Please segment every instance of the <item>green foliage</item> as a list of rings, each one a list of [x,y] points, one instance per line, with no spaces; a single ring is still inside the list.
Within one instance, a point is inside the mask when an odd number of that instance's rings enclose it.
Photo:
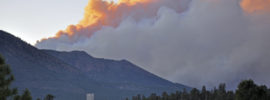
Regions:
[[[207,90],[205,86],[203,86],[201,90],[199,90],[195,88],[188,92],[184,89],[183,91],[176,91],[175,93],[171,93],[169,94],[165,92],[162,93],[161,96],[155,95],[157,94],[152,94],[148,97],[144,97],[143,95],[143,100],[270,100],[270,89],[263,85],[261,86],[256,85],[252,80],[243,80],[238,86],[238,89],[237,89],[235,94],[234,91],[227,91],[226,89],[226,85],[224,84],[220,84],[218,88],[215,88],[211,90]],[[140,100],[140,95],[138,95],[132,97],[132,100]]]
[[[236,100],[268,100],[270,99],[269,96],[269,91],[266,86],[262,85],[263,86],[258,86],[252,81],[254,80],[244,80],[246,81],[242,81],[238,86],[238,88],[236,92]]]
[[[26,89],[21,97],[21,100],[32,100],[31,94],[29,90],[27,89]]]
[[[10,86],[12,81],[14,81],[14,77],[11,73],[10,67],[6,64],[5,65],[5,60],[3,59],[1,55],[0,56],[0,100],[7,100],[7,98],[13,96],[17,94],[17,89],[15,88],[11,88]]]
[[[199,100],[200,98],[200,91],[195,88],[193,88],[190,92],[189,96],[190,94],[190,100]]]
[[[14,100],[21,100],[21,96],[20,95],[16,95],[15,97],[14,95]]]

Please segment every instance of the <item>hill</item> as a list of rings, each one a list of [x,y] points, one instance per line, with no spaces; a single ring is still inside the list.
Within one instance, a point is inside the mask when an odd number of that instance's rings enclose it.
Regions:
[[[0,31],[0,54],[4,56],[7,63],[11,66],[12,72],[15,76],[15,81],[13,85],[14,87],[18,87],[21,90],[27,88],[31,91],[34,98],[42,97],[49,93],[56,95],[56,100],[85,100],[86,93],[95,93],[95,100],[122,100],[126,97],[138,94],[160,93],[164,91],[170,92],[186,88],[191,89],[188,87],[180,84],[176,84],[161,78],[153,74],[148,72],[137,66],[125,60],[120,61],[97,58],[95,58],[82,51],[63,52],[50,50],[40,50],[27,43],[16,37],[4,31]]]

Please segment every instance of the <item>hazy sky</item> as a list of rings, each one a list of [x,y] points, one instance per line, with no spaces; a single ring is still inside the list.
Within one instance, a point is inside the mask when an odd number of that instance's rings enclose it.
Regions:
[[[83,17],[84,9],[88,2],[88,0],[0,0],[0,29],[3,30],[7,31],[15,35],[32,44],[33,44],[38,40],[45,37],[53,36],[59,29],[63,29],[69,25],[70,24],[77,24],[79,20]]]

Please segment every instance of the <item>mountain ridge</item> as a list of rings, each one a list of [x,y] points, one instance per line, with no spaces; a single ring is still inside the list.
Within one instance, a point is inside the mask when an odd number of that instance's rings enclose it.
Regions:
[[[81,51],[62,52],[58,51],[50,50],[42,50],[38,49],[18,38],[4,31],[0,30],[0,52],[5,58],[7,63],[11,66],[12,72],[15,76],[15,81],[13,86],[17,87],[21,90],[27,88],[32,92],[34,98],[41,97],[48,93],[52,94],[56,96],[56,100],[85,100],[85,94],[90,92],[95,94],[95,100],[106,100],[108,99],[119,100],[138,94],[143,94],[148,95],[151,93],[160,93],[164,91],[171,92],[185,88],[190,89],[190,88],[184,85],[170,82],[170,81],[163,79],[137,66],[126,60],[110,60],[102,58],[95,58],[85,52]]]
[[[120,69],[125,69],[126,67],[130,67],[130,69],[134,68],[133,70],[140,72],[139,73],[133,72],[135,73],[130,73],[133,71],[129,71],[129,73],[133,74],[138,75],[141,73],[142,73],[146,73],[140,77],[147,77],[145,76],[154,77],[158,80],[164,80],[168,81],[168,80],[161,78],[141,68],[126,60],[110,60],[102,58],[95,58],[90,55],[87,53],[83,51],[76,51],[66,52],[62,52],[51,50],[41,50],[49,54],[53,55],[57,58],[60,59],[65,62],[69,62],[69,64],[74,66],[76,67],[76,65],[80,66],[84,66],[78,64],[92,65],[94,66],[88,66],[85,68],[92,68],[90,67],[97,68],[101,66],[96,65],[95,62],[96,61],[103,61],[106,65],[102,66],[105,67],[109,69],[109,67],[121,67],[117,70],[121,70],[118,72],[111,72],[114,73],[119,73],[125,71]],[[81,71],[92,72],[88,69],[86,69],[82,68]],[[120,64],[124,64],[121,66],[112,66],[115,63]],[[74,52],[79,53],[84,55],[74,55]],[[132,77],[130,77],[126,78],[121,80],[129,80],[127,79]],[[87,60],[87,62],[82,62],[82,60]],[[107,77],[114,76],[112,75],[108,75]],[[171,84],[162,84],[165,85],[173,85]],[[108,64],[107,64],[108,62],[113,64]],[[72,58],[73,59],[68,59],[68,58]],[[91,60],[95,60],[95,61],[91,61]],[[80,68],[77,67],[79,70]],[[75,62],[78,61],[80,62]],[[84,64],[87,63],[89,64]],[[115,77],[118,78],[120,77]],[[112,65],[110,66],[108,65]],[[94,70],[93,68],[92,70]],[[112,70],[114,70],[113,68]],[[116,80],[115,78],[114,80]],[[87,59],[88,58],[90,59]]]

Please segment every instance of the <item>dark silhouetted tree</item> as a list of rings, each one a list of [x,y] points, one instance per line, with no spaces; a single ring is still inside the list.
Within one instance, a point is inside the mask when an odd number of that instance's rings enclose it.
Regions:
[[[13,96],[17,94],[17,89],[15,88],[11,88],[10,85],[14,79],[14,77],[11,73],[10,67],[6,64],[4,59],[3,59],[1,55],[0,56],[0,100],[5,100],[9,97]]]
[[[201,92],[200,99],[203,100],[208,100],[207,97],[207,91],[205,86],[203,86]]]
[[[14,100],[21,100],[21,96],[20,95],[16,95],[15,97],[14,95]]]
[[[55,97],[53,95],[49,94],[45,97],[45,100],[53,100]]]
[[[168,96],[167,92],[163,92],[162,94],[162,98],[161,96],[162,100],[169,100],[169,94]]]
[[[234,100],[235,95],[233,91],[228,91],[227,93],[226,100]]]
[[[32,100],[31,94],[29,90],[27,88],[22,95],[21,98],[21,100]]]
[[[181,95],[181,100],[189,100],[189,95],[186,90],[187,89],[183,89],[183,91]]]
[[[226,85],[224,84],[220,84],[218,88],[215,88],[209,91],[208,91],[204,85],[201,90],[200,92],[198,89],[194,88],[190,91],[188,91],[185,89],[182,90],[184,91],[177,91],[174,93],[170,93],[164,92],[159,96],[153,93],[148,97],[144,97],[143,95],[141,100],[270,100],[270,89],[269,89],[264,85],[259,86],[255,84],[252,80],[244,80],[246,81],[242,81],[238,86],[238,88],[236,91],[236,95],[234,91],[227,91],[226,89]],[[133,96],[132,100],[137,100],[142,97],[139,95],[135,96]]]
[[[242,81],[238,86],[238,89],[236,91],[236,100],[256,100],[254,96],[256,87],[255,82],[254,84],[253,80],[244,80],[246,81]]]
[[[223,82],[222,84],[220,84],[218,89],[216,99],[219,100],[226,100],[226,86]]]
[[[3,59],[1,55],[0,56],[0,100],[8,100],[6,99],[11,100],[13,97],[13,100],[32,100],[31,94],[29,90],[27,88],[21,96],[19,95],[17,95],[17,89],[15,88],[11,88],[10,86],[13,81],[14,81],[14,77],[11,73],[11,69],[10,69],[9,65],[6,64],[4,58]],[[47,95],[48,99],[45,100],[53,100],[54,96],[51,95]],[[39,100],[41,99],[36,99]]]
[[[194,88],[190,91],[190,100],[200,100],[200,91],[198,89]]]
[[[145,96],[143,94],[142,96],[142,100],[147,100]]]

